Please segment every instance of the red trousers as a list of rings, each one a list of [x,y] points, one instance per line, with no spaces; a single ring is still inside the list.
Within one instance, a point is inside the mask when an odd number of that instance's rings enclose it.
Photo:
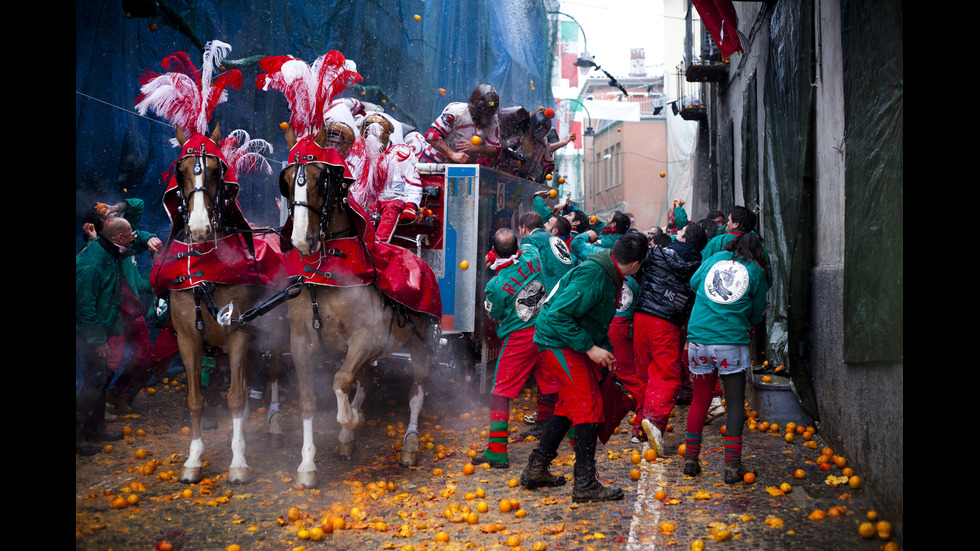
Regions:
[[[643,415],[662,431],[665,431],[670,414],[676,402],[682,386],[682,368],[681,359],[684,342],[681,327],[660,318],[637,312],[634,316],[634,347],[637,370],[647,370],[647,382],[643,408]]]
[[[599,386],[600,368],[586,354],[567,349],[544,349],[541,353],[546,366],[558,380],[558,402],[555,407],[554,415],[567,417],[575,425],[586,423],[598,423],[604,421],[603,404]]]
[[[513,331],[506,336],[498,360],[493,387],[492,394],[513,399],[517,398],[532,372],[542,393],[551,394],[558,391],[558,385],[552,370],[548,369],[544,363],[537,345],[533,343],[534,333],[534,326]]]
[[[144,369],[151,359],[151,343],[147,324],[144,317],[138,317],[123,324],[123,334],[111,337],[107,341],[109,349],[109,355],[107,359],[107,367],[111,373],[115,373],[122,365],[126,345],[130,345],[132,357],[131,365],[138,369]]]
[[[405,207],[404,201],[398,200],[392,200],[390,201],[384,201],[379,203],[379,209],[381,213],[381,217],[376,230],[375,235],[378,240],[384,242],[389,242],[403,211]]]
[[[635,426],[640,426],[642,419],[642,407],[644,400],[648,376],[645,369],[637,369],[638,365],[634,360],[634,341],[631,335],[633,322],[633,318],[621,317],[614,317],[610,325],[608,335],[613,347],[613,353],[616,359],[616,366],[615,375],[634,398],[637,404]]]
[[[396,229],[398,223],[404,219],[406,221],[414,220],[418,212],[418,208],[414,203],[403,201],[399,199],[392,199],[394,200],[382,201],[378,205],[381,215],[375,234],[376,239],[383,242],[390,242],[392,236]]]

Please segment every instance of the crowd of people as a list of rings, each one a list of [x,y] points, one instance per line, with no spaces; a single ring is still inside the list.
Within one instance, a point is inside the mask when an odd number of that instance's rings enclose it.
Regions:
[[[486,309],[503,343],[491,393],[488,446],[472,463],[508,469],[509,406],[533,373],[537,389],[537,411],[528,419],[534,426],[520,437],[534,436],[539,440],[519,481],[527,489],[562,486],[566,479],[548,472],[562,440],[571,433],[575,452],[573,501],[621,500],[622,489],[603,487],[596,475],[595,453],[606,414],[601,386],[613,380],[627,390],[635,402],[632,442],[648,444],[662,455],[668,418],[676,403],[689,399],[684,474],[697,476],[702,427],[726,412],[722,398],[730,405],[743,404],[752,328],[762,320],[770,277],[768,254],[755,231],[756,214],[738,205],[726,216],[715,210],[697,222],[689,222],[682,202],[675,203],[665,230],[655,226],[643,233],[633,230],[629,214],[616,211],[601,222],[572,206],[567,197],[548,206],[549,192],[538,192],[516,231],[498,229],[485,265],[496,274],[485,287]],[[399,221],[414,218],[422,196],[417,163],[479,163],[543,182],[553,168],[552,152],[570,142],[574,136],[548,143],[552,112],[503,107],[493,86],[479,85],[466,103],[450,103],[424,133],[410,132],[390,116],[351,98],[335,100],[325,114],[322,131],[356,178],[350,197],[378,213],[376,240],[389,241]],[[159,311],[160,335],[152,346],[140,295],[150,288],[136,268],[135,255],[162,248],[157,236],[135,229],[143,210],[143,201],[132,199],[113,205],[95,205],[83,229],[88,243],[76,257],[76,358],[83,380],[76,398],[76,454],[91,455],[100,449],[95,443],[120,439],[122,434],[106,429],[106,401],[119,413],[131,412],[133,399],[152,377],[161,375],[177,352],[173,331]],[[746,470],[741,463],[741,438],[745,412],[738,406],[727,408],[725,482],[738,482]],[[129,364],[122,366],[126,346],[131,350]]]
[[[563,486],[567,480],[548,471],[562,440],[570,434],[575,454],[572,497],[575,502],[622,500],[623,490],[604,486],[597,479],[595,454],[601,426],[614,411],[603,385],[611,378],[633,397],[635,408],[632,443],[646,443],[660,454],[664,454],[664,437],[671,412],[682,399],[691,404],[687,421],[684,474],[698,476],[702,427],[726,413],[721,398],[734,405],[727,410],[725,482],[742,481],[741,444],[745,379],[753,327],[762,322],[769,282],[768,256],[755,230],[755,213],[736,205],[727,218],[714,211],[698,222],[689,222],[681,201],[676,207],[667,232],[655,226],[643,234],[632,228],[629,215],[616,211],[601,223],[562,200],[548,207],[546,191],[534,196],[533,210],[521,215],[518,232],[498,229],[485,265],[496,273],[485,288],[487,314],[494,320],[502,344],[491,394],[489,437],[485,451],[473,459],[473,463],[508,469],[509,405],[533,374],[537,389],[537,412],[524,418],[534,426],[517,438],[536,437],[538,441],[519,480],[526,489]]]

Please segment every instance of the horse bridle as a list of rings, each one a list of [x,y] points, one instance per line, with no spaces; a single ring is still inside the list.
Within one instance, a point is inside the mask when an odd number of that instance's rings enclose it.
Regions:
[[[295,196],[295,192],[288,194],[282,193],[290,202],[290,215],[294,215],[294,208],[298,206],[306,208],[318,215],[320,223],[319,234],[319,239],[324,242],[337,236],[327,233],[335,203],[339,197],[345,197],[348,184],[342,177],[339,193],[334,190],[334,185],[326,181],[336,176],[328,168],[334,166],[319,160],[317,155],[310,155],[298,155],[295,162],[287,165],[283,170],[283,174],[291,167],[295,167],[292,185],[294,190],[298,187],[305,187],[308,183],[305,167],[310,164],[320,170],[316,182],[317,192],[323,199],[323,205],[318,209],[313,206],[307,201],[296,201],[291,198]],[[284,177],[280,184],[285,184]],[[287,191],[285,188],[279,191]],[[346,201],[346,198],[340,200]]]
[[[190,201],[195,193],[202,193],[212,202],[211,224],[216,231],[221,226],[222,214],[224,207],[224,197],[226,165],[224,160],[220,156],[207,152],[205,144],[203,142],[200,149],[187,148],[184,155],[177,160],[177,167],[188,157],[194,157],[193,175],[202,175],[202,182],[200,186],[195,186],[185,196],[182,185],[177,186],[177,195],[180,201],[180,209],[183,221],[183,231],[187,231],[189,221]],[[208,157],[214,158],[218,164],[218,182],[215,195],[212,196],[208,189],[209,182],[206,164]]]

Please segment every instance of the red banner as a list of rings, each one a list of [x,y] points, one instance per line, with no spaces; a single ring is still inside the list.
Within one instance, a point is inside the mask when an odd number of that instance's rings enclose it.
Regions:
[[[703,23],[718,47],[721,54],[726,59],[736,52],[744,52],[744,47],[737,29],[737,15],[731,0],[691,0],[700,15]]]

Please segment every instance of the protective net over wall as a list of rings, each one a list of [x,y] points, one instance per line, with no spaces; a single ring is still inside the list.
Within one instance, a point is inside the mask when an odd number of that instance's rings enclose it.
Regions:
[[[788,366],[800,403],[814,417],[818,417],[809,364],[808,329],[810,310],[810,270],[812,263],[812,230],[814,226],[812,206],[813,177],[812,172],[813,120],[812,60],[813,56],[813,2],[782,2],[777,5],[770,21],[770,39],[765,81],[765,127],[763,179],[764,236],[771,260],[772,282],[770,293],[771,307],[767,316],[770,362]]]
[[[904,188],[903,93],[904,86],[903,41],[903,3],[899,0],[874,3],[874,9],[869,9],[868,2],[842,0],[842,29],[846,132],[845,194],[844,355],[848,362],[896,362],[904,360],[903,275]]]

